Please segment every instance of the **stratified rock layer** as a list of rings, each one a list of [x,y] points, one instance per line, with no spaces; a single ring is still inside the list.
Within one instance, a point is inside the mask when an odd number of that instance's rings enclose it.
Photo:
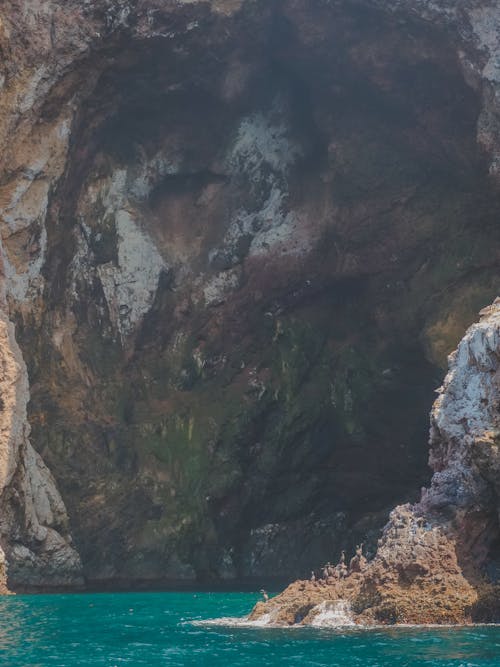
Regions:
[[[497,294],[499,247],[497,7],[483,2],[252,0],[13,0],[0,9],[0,228],[6,315],[13,322],[29,375],[18,428],[29,430],[23,411],[27,399],[33,446],[51,470],[69,514],[72,533],[88,579],[103,583],[298,576],[321,559],[366,537],[371,553],[390,506],[415,498],[428,477],[424,446],[427,414],[446,358],[480,308]],[[68,543],[69,534],[57,493],[50,491],[52,520],[41,497],[15,491],[24,484],[15,475],[7,479],[4,494],[20,497],[18,518],[9,508],[3,536],[12,587],[51,580],[38,554],[46,551],[40,531],[15,535],[33,510]],[[4,452],[13,471],[29,465],[49,476],[30,450],[26,438]],[[63,573],[78,570],[75,552],[62,550],[74,565],[54,568]]]
[[[499,489],[500,387],[500,298],[493,305],[483,310],[481,321],[470,328],[454,354],[450,356],[450,369],[433,407],[431,419],[431,463],[435,471],[429,489],[424,489],[419,503],[397,507],[391,514],[380,541],[375,557],[370,563],[354,558],[348,572],[337,568],[335,574],[319,581],[300,581],[293,584],[281,594],[267,603],[258,603],[250,617],[254,621],[264,617],[274,624],[317,624],[318,614],[324,614],[325,606],[344,601],[348,606],[352,621],[363,624],[384,623],[457,623],[500,620],[500,588],[498,581],[500,523]]]

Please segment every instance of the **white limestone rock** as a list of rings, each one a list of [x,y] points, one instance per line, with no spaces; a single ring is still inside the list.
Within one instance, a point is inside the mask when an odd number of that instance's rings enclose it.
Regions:
[[[149,311],[155,296],[161,272],[168,268],[153,242],[126,210],[118,210],[115,217],[118,240],[118,262],[98,266],[98,272],[109,308],[110,314],[120,333],[122,340],[133,333],[145,314]]]
[[[477,463],[486,442],[494,443],[500,432],[500,412],[498,408],[500,399],[500,298],[491,305],[482,311],[480,321],[469,328],[457,349],[449,358],[449,370],[431,413],[430,450],[430,463],[435,472],[429,489],[423,492],[421,504],[426,511],[440,510],[448,506],[470,510],[474,505],[481,506],[491,493],[491,486]],[[496,484],[500,488],[500,478]]]
[[[77,238],[77,249],[72,261],[72,297],[76,302],[80,297],[79,283],[91,284],[96,276],[99,280],[105,296],[109,317],[119,340],[124,344],[137,330],[142,320],[153,304],[161,273],[170,269],[151,237],[141,225],[141,214],[134,204],[146,199],[159,180],[169,173],[175,173],[176,167],[163,156],[158,155],[129,172],[125,169],[116,169],[109,177],[89,183],[79,204],[80,227],[75,231]],[[99,240],[105,225],[111,225],[116,236],[116,259],[101,264],[95,263],[90,240],[93,236]],[[98,217],[92,219],[92,211],[104,209]],[[92,220],[92,229],[86,222]]]

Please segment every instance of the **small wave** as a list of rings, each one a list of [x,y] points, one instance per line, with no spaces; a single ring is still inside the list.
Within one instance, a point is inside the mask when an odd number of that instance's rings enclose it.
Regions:
[[[344,619],[340,623],[338,616],[332,618],[327,610],[321,617],[321,611],[312,623],[290,625],[277,623],[272,619],[271,614],[265,614],[258,619],[252,621],[247,617],[224,617],[212,619],[185,621],[181,625],[189,625],[197,627],[256,628],[254,629],[272,628],[297,630],[315,629],[348,630],[368,632],[373,631],[433,629],[466,629],[486,627],[500,627],[500,624],[494,623],[452,624],[375,624],[365,625],[357,623],[351,619]]]
[[[191,621],[190,624],[195,626],[210,627],[237,627],[252,628],[275,627],[289,627],[276,623],[275,620],[278,610],[274,610],[254,620],[248,617],[223,617],[215,619],[210,619]]]
[[[257,620],[251,620],[247,617],[224,617],[213,619],[198,620],[186,622],[186,624],[192,625],[198,627],[263,627],[269,625],[267,617],[267,614]]]
[[[277,623],[276,619],[278,615],[279,609],[274,609],[269,612],[264,614],[257,619],[251,619],[247,616],[242,618],[226,617],[215,619],[192,621],[191,625],[212,627],[275,628],[305,627],[324,628],[342,628],[356,625],[352,615],[351,608],[348,602],[344,600],[338,600],[336,601],[325,601],[318,605],[311,611],[312,617],[311,622],[303,625],[295,625],[291,626],[281,623]]]

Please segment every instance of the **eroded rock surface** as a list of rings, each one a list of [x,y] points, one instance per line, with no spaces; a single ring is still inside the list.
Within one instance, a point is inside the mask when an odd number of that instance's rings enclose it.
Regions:
[[[500,587],[498,580],[500,534],[499,479],[498,475],[500,424],[500,298],[493,305],[483,310],[481,321],[470,328],[454,354],[450,356],[450,369],[433,407],[431,419],[430,460],[434,473],[430,487],[423,490],[420,503],[400,506],[393,511],[380,539],[376,555],[371,561],[318,581],[300,581],[293,584],[280,595],[266,603],[258,603],[250,617],[252,621],[264,617],[272,624],[318,624],[318,617],[323,624],[332,623],[332,612],[340,599],[348,607],[351,622],[364,624],[379,623],[460,623],[471,621],[498,621],[500,617]]]
[[[86,578],[99,582],[159,581],[300,575],[322,559],[367,537],[371,553],[390,506],[415,498],[428,477],[425,446],[426,417],[447,356],[479,309],[497,294],[499,257],[498,198],[498,13],[496,3],[402,1],[140,0],[14,0],[0,10],[0,228],[6,308],[28,369],[30,442],[51,470],[66,507]],[[11,539],[9,522],[4,544],[17,544],[11,572],[12,586],[32,579],[31,538]],[[69,541],[67,524],[55,517],[53,527]],[[26,453],[10,465],[35,459]]]
[[[0,532],[2,567],[2,588],[6,586],[5,559],[8,565],[8,574],[19,586],[44,587],[74,587],[83,584],[81,560],[71,544],[66,510],[51,474],[29,441],[30,428],[27,420],[26,407],[29,396],[27,370],[14,336],[14,326],[2,312],[0,319],[0,394],[1,398],[0,429]]]

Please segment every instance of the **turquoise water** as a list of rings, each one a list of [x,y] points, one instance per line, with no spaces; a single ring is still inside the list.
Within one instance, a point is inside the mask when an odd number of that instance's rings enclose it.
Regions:
[[[394,629],[365,631],[343,631],[300,629],[283,630],[192,625],[191,621],[226,616],[242,616],[250,610],[258,596],[246,593],[157,593],[151,594],[100,594],[20,596],[0,599],[0,666],[102,666],[111,667],[140,666],[255,667],[293,666],[302,667],[500,667],[500,627],[483,627],[452,629]]]

